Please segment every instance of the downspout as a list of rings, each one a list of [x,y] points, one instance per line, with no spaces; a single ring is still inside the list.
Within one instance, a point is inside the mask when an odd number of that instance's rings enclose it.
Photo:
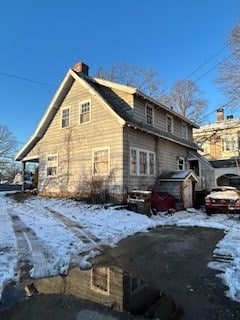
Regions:
[[[25,175],[26,161],[22,161],[22,179],[23,183],[22,184],[21,191],[24,192],[25,190],[24,182],[25,178],[24,179]]]

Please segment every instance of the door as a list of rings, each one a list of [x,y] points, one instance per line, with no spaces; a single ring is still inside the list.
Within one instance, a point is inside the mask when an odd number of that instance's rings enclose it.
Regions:
[[[191,179],[190,179],[189,179],[183,182],[183,202],[184,208],[188,208],[192,207],[193,203],[192,199],[193,199],[192,181]]]

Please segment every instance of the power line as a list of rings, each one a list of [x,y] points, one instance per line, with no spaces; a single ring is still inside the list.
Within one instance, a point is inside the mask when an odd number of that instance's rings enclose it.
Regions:
[[[0,72],[0,75],[6,76],[8,77],[15,78],[17,79],[26,81],[39,84],[42,85],[54,87],[57,87],[57,85],[52,84],[44,82],[43,82],[36,80],[28,78],[18,76],[6,73]]]
[[[223,59],[207,71],[200,76],[200,77],[193,81],[195,82],[199,81],[201,79],[209,73],[215,69],[217,68],[215,67],[217,67],[225,61],[235,54],[235,52],[234,52],[228,56],[227,57]]]
[[[238,96],[237,98],[234,98],[228,101],[222,105],[217,107],[217,108],[207,114],[203,115],[200,119],[200,122],[205,118],[214,113],[220,108],[224,108],[225,107],[236,100],[238,100]]]
[[[191,72],[188,76],[183,79],[186,80],[189,78],[198,71],[209,62],[212,60],[222,52],[229,46],[227,45],[220,50],[205,61],[198,67]]]

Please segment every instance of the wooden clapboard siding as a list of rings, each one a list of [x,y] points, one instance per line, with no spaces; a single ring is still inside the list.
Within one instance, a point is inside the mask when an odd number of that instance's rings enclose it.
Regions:
[[[124,172],[123,172],[125,191],[126,189],[129,191],[133,189],[137,189],[148,190],[154,185],[156,179],[156,175],[152,176],[142,176],[130,175],[130,148],[132,147],[149,151],[156,152],[156,140],[153,136],[126,126],[124,130],[124,141],[123,148],[124,160],[123,164]]]
[[[158,147],[158,151],[159,171],[159,175],[163,172],[171,171],[175,171],[178,170],[178,161],[177,157],[181,157],[186,158],[187,156],[187,148],[172,142],[163,139],[159,139]]]
[[[88,90],[82,87],[79,83],[75,82],[63,102],[43,137],[32,150],[30,154],[39,154],[42,165],[40,165],[40,186],[56,192],[65,189],[72,192],[82,185],[81,184],[89,180],[92,175],[92,153],[94,148],[110,148],[110,169],[114,176],[114,180],[117,185],[122,184],[122,129],[114,115],[94,97],[90,95]],[[58,159],[59,165],[57,178],[46,178],[44,162],[48,154],[58,154]],[[91,122],[82,124],[79,123],[79,103],[89,100],[91,100]],[[70,128],[61,128],[61,122],[62,110],[68,106],[70,109]]]
[[[112,88],[112,92],[114,92],[116,96],[121,98],[125,103],[123,103],[124,106],[128,106],[128,108],[133,108],[134,104],[134,98],[133,94],[131,94],[127,92],[125,92],[121,90],[115,89],[117,88]]]
[[[158,175],[166,171],[174,171],[178,169],[178,157],[187,158],[187,150],[195,149],[195,144],[185,143],[182,139],[182,126],[184,119],[180,118],[169,110],[131,88],[127,88],[107,81],[98,81],[81,74],[77,75],[70,70],[52,102],[43,122],[37,129],[33,138],[19,154],[18,159],[26,161],[32,159],[39,158],[39,188],[40,192],[61,194],[79,192],[90,188],[92,179],[104,179],[108,184],[107,189],[116,195],[125,196],[128,190],[135,188],[149,190],[154,184]],[[154,176],[138,176],[130,175],[130,147],[156,153],[156,171]],[[93,176],[93,150],[99,148],[109,149],[110,159],[109,173],[103,177]],[[58,173],[56,177],[46,177],[46,171],[47,155],[54,155],[58,155]],[[80,105],[88,101],[91,105],[91,121],[80,124]],[[154,110],[154,119],[153,128],[145,124],[145,106],[147,102]],[[62,110],[69,107],[70,113],[70,124],[68,128],[62,128]],[[166,121],[168,113],[173,119],[173,133],[167,132]],[[188,139],[192,141],[192,125],[186,120],[186,125],[189,131]]]
[[[161,107],[156,107],[154,104],[148,103],[148,105],[153,107],[154,111],[154,122],[153,126],[158,129],[164,131],[166,131],[166,121],[167,115],[168,115],[172,116],[173,120],[173,135],[182,138],[182,128],[183,120],[168,112],[164,109],[159,108]],[[138,121],[145,123],[146,119],[145,118],[145,108],[146,102],[143,100],[136,97],[134,101],[134,118]],[[188,140],[192,141],[193,140],[192,135],[192,130],[190,126],[186,121],[185,123],[187,127],[188,135]]]
[[[125,290],[124,285],[127,286],[124,282],[125,272],[121,268],[115,267],[109,267],[108,270],[108,275],[107,279],[108,283],[108,292],[103,291],[98,288],[93,286],[92,279],[92,269],[86,270],[82,270],[79,268],[75,268],[70,270],[67,277],[63,278],[64,277],[57,276],[49,278],[46,278],[34,281],[34,285],[40,294],[67,294],[79,298],[97,303],[104,304],[109,303],[109,308],[114,303],[112,307],[119,311],[123,311],[124,305],[124,296]]]
[[[124,160],[123,164],[124,170],[124,184],[128,190],[137,189],[142,189],[146,190],[151,188],[156,182],[156,177],[160,175],[162,172],[173,171],[178,170],[178,157],[187,158],[187,148],[177,144],[145,133],[128,127],[124,131],[124,147],[123,151],[124,155]],[[130,148],[133,147],[153,152],[155,152],[156,156],[156,174],[153,176],[142,176],[130,175]]]

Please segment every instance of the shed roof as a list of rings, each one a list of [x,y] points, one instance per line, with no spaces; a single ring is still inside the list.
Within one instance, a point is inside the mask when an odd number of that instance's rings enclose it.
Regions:
[[[175,171],[163,173],[158,177],[158,181],[167,181],[171,182],[177,181],[181,182],[185,181],[189,179],[193,180],[196,182],[198,181],[198,177],[196,175],[193,170],[182,170],[180,171]]]

